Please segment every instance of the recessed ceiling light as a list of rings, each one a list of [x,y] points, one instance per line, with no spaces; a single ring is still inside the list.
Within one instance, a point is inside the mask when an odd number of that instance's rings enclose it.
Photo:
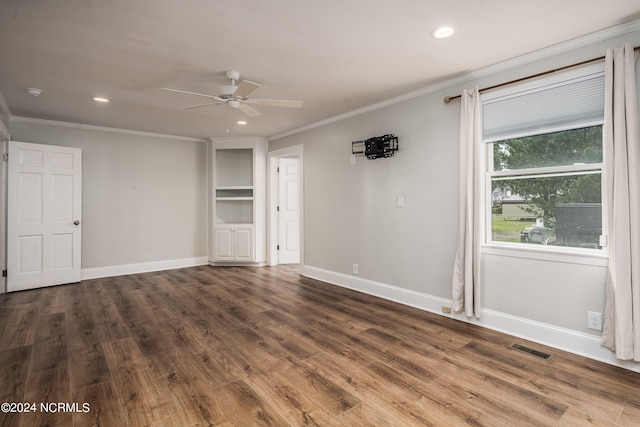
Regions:
[[[109,99],[101,97],[94,97],[93,100],[97,102],[104,103],[108,103],[109,101]]]
[[[436,39],[445,39],[451,37],[455,32],[455,28],[447,25],[448,26],[443,26],[436,29],[431,32],[431,36]]]
[[[244,120],[238,120],[237,123],[239,125],[247,125],[248,122]]]
[[[42,94],[42,90],[37,88],[26,88],[26,91],[31,95],[35,97],[37,97],[41,95]]]

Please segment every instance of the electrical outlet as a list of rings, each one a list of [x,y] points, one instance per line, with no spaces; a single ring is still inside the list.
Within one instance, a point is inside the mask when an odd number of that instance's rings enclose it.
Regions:
[[[358,264],[353,264],[353,274],[357,274],[359,273]]]
[[[442,312],[446,314],[451,314],[451,307],[449,306],[442,306]]]
[[[602,331],[602,313],[596,312],[588,311],[587,316],[587,327],[590,329]]]

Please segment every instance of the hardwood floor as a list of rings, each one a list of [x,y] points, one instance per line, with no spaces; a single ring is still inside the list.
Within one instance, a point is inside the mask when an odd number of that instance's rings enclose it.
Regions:
[[[0,402],[35,403],[35,411],[27,413],[0,413],[0,426],[248,426],[252,425],[377,426],[514,426],[579,425],[620,426],[640,425],[640,374],[621,369],[429,313],[298,276],[292,267],[228,268],[204,266],[161,272],[86,281],[82,283],[0,295]],[[513,342],[553,355],[547,360],[508,348]]]

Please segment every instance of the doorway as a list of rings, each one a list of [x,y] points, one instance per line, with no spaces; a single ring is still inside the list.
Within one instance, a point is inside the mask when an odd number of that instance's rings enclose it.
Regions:
[[[304,179],[303,166],[303,145],[299,145],[269,152],[269,207],[268,211],[269,231],[269,265],[290,264],[304,265],[304,242],[303,183]]]
[[[81,276],[81,240],[82,150],[77,148],[9,141],[8,146],[9,155],[7,180],[9,184],[7,194],[7,288],[9,292],[68,283],[80,282]]]

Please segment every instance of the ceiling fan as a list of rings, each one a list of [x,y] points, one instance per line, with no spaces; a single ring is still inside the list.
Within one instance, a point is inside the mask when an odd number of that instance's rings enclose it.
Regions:
[[[270,99],[253,99],[248,97],[254,90],[258,89],[261,85],[244,79],[238,86],[236,83],[240,77],[240,73],[235,70],[227,70],[226,77],[231,80],[231,85],[225,85],[220,87],[217,95],[198,93],[168,88],[159,88],[166,91],[199,96],[209,98],[215,102],[212,102],[185,107],[185,109],[192,109],[215,105],[225,104],[231,108],[237,108],[249,117],[256,117],[262,114],[251,105],[259,105],[298,108],[302,107],[303,101]]]

